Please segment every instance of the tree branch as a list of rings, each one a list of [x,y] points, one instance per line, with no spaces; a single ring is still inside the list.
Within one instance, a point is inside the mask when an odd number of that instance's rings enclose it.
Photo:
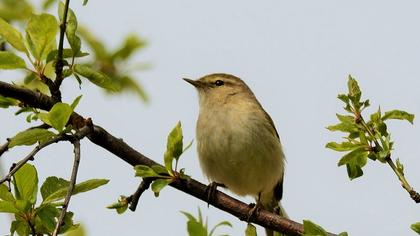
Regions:
[[[62,22],[60,22],[60,32],[58,49],[57,54],[57,59],[55,67],[55,71],[56,77],[54,84],[53,91],[51,91],[51,94],[53,98],[57,101],[61,101],[61,94],[60,89],[59,89],[64,78],[63,75],[63,68],[64,64],[63,59],[63,50],[64,38],[66,30],[67,18],[70,0],[66,0],[65,2]]]
[[[129,204],[129,208],[131,211],[135,211],[138,204],[139,199],[143,193],[145,191],[148,189],[152,181],[152,179],[150,178],[144,178],[139,185],[137,189],[133,194],[128,197]]]
[[[67,210],[72,194],[73,193],[76,182],[77,175],[80,161],[80,143],[79,139],[75,139],[73,142],[74,148],[74,154],[75,154],[74,158],[74,162],[71,176],[70,183],[68,189],[61,212],[54,231],[52,236],[57,236],[63,223]]]
[[[117,138],[110,134],[103,128],[95,125],[92,133],[87,136],[92,142],[102,147],[120,158],[132,166],[139,165],[145,165],[150,166],[158,164],[126,144],[122,139]],[[4,96],[15,98],[34,107],[48,110],[54,105],[54,100],[50,97],[43,94],[34,92],[27,89],[8,84],[0,81],[0,94]],[[303,232],[303,225],[288,219],[279,216],[265,210],[260,210],[251,221],[263,227],[284,233],[288,235],[301,235]],[[247,220],[248,214],[251,209],[249,205],[227,195],[219,191],[216,191],[213,198],[208,203],[243,220]],[[207,202],[207,194],[205,185],[193,179],[184,180],[180,179],[176,179],[169,185],[175,188],[204,201]],[[73,113],[72,117],[75,119],[84,119],[79,114]],[[335,234],[328,234],[332,236]]]

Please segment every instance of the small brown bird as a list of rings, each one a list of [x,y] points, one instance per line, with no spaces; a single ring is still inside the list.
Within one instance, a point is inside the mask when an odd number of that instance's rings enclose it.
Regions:
[[[207,75],[197,80],[183,79],[197,88],[199,96],[199,115],[196,130],[197,147],[201,168],[210,181],[226,186],[230,191],[241,196],[248,195],[254,196],[258,205],[272,212],[276,212],[285,217],[285,213],[278,202],[282,199],[283,187],[284,164],[285,158],[277,131],[271,118],[263,108],[247,85],[240,79],[232,75],[222,73]],[[273,235],[272,231],[266,229],[267,235]]]

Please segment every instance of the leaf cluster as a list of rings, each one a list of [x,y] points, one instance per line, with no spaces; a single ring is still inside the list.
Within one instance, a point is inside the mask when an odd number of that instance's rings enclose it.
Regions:
[[[0,185],[0,213],[8,213],[14,215],[14,219],[11,225],[10,230],[11,235],[17,234],[23,236],[46,234],[51,235],[54,230],[63,204],[62,200],[66,197],[69,181],[56,177],[49,177],[45,180],[40,189],[42,200],[40,204],[36,206],[38,191],[38,176],[35,166],[26,164],[15,173],[12,179],[13,189],[13,194],[4,183]],[[72,195],[84,192],[89,191],[108,183],[108,180],[102,179],[92,179],[76,185]],[[75,224],[72,219],[74,214],[71,212],[67,212],[64,219],[64,222],[60,230],[60,234],[77,228],[79,224]]]
[[[214,226],[209,230],[208,227],[208,220],[207,218],[204,220],[200,209],[198,209],[198,217],[196,217],[191,214],[187,212],[180,212],[183,214],[187,217],[188,221],[187,222],[187,231],[189,236],[213,236],[217,228],[224,226],[232,227],[231,223],[227,221],[224,221],[220,222]],[[227,234],[222,234],[224,235],[219,235],[222,236],[227,236]]]
[[[386,122],[391,119],[406,120],[412,124],[414,119],[414,115],[404,111],[398,110],[393,110],[383,113],[380,108],[375,112],[371,114],[369,120],[365,120],[361,113],[370,105],[370,100],[361,100],[362,93],[356,80],[349,75],[348,84],[348,94],[339,94],[338,97],[344,104],[345,115],[337,114],[339,123],[326,127],[331,131],[338,131],[346,133],[345,141],[340,143],[334,142],[327,143],[326,147],[333,150],[341,152],[348,152],[338,161],[338,166],[346,166],[348,175],[350,179],[354,179],[363,175],[362,168],[366,165],[368,158],[374,161],[377,160],[385,164],[389,160],[393,146],[393,141],[391,141],[391,135],[388,130]],[[399,171],[403,174],[403,166],[398,160]]]

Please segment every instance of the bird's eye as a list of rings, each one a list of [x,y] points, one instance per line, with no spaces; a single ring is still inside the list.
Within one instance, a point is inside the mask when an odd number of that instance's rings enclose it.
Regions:
[[[220,86],[224,85],[224,82],[221,80],[216,80],[215,83],[216,86]]]

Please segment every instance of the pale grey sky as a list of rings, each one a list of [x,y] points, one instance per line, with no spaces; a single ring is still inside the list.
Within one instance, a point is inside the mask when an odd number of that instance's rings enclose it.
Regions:
[[[136,74],[151,97],[151,103],[145,106],[133,96],[108,97],[96,88],[86,82],[80,92],[75,81],[65,81],[64,96],[69,102],[79,94],[84,94],[77,111],[94,121],[156,161],[162,162],[167,134],[179,119],[183,123],[185,141],[193,140],[198,109],[197,95],[193,88],[180,79],[184,77],[196,78],[212,72],[232,73],[245,80],[273,119],[280,134],[287,158],[283,205],[292,219],[298,221],[309,219],[336,233],[346,230],[351,235],[416,235],[409,229],[409,225],[420,220],[419,207],[408,197],[389,167],[375,162],[369,162],[364,169],[365,176],[349,182],[344,166],[338,169],[337,164],[340,154],[323,148],[326,142],[339,139],[342,135],[329,133],[324,127],[335,122],[335,113],[341,112],[342,105],[336,98],[337,94],[346,90],[347,75],[351,73],[359,81],[365,96],[370,99],[374,110],[380,105],[383,110],[400,108],[419,115],[420,62],[419,1],[360,0],[350,1],[323,0],[317,1],[223,1],[219,0],[207,1],[186,0],[172,1],[90,1],[86,7],[81,7],[81,0],[71,2],[81,23],[85,24],[112,46],[116,45],[127,32],[137,32],[148,40],[150,46],[136,57],[136,61],[151,62],[154,69]],[[121,194],[128,194],[136,189],[138,182],[131,167],[88,141],[82,141],[82,158],[79,181],[91,178],[110,178],[109,184],[95,191],[74,197],[69,208],[76,213],[75,219],[83,223],[90,235],[186,235],[186,219],[179,211],[187,211],[195,214],[199,205],[212,225],[222,220],[230,220],[235,227],[218,231],[235,235],[243,235],[246,224],[212,207],[206,209],[206,204],[172,188],[165,188],[157,200],[150,191],[142,196],[137,211],[119,215],[104,208]],[[389,128],[395,143],[394,157],[400,157],[405,166],[406,176],[412,185],[420,191],[420,155],[417,150],[419,144],[420,130],[416,119],[414,127],[404,122],[391,122]],[[54,175],[69,178],[73,152],[69,144],[60,144],[40,152],[35,161],[42,181],[48,176]],[[22,117],[18,122],[11,112],[0,110],[2,125],[0,139],[4,140],[25,127]],[[196,179],[206,182],[200,171],[194,145],[181,159],[180,165]],[[4,156],[3,169],[23,156],[29,149],[21,148]],[[8,233],[8,223],[5,216],[0,214],[0,236]],[[0,80],[5,80],[7,74],[0,72]]]

